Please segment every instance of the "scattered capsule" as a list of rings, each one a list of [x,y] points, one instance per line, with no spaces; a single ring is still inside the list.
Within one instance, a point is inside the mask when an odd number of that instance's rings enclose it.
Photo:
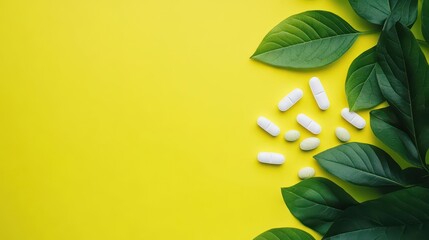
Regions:
[[[285,112],[283,111],[287,111],[290,108],[296,103],[303,97],[303,92],[301,89],[297,88],[296,88],[283,98],[281,100],[278,105],[279,110]]]
[[[321,82],[319,78],[315,77],[312,77],[309,82],[310,87],[314,97],[318,106],[321,110],[326,110],[329,108],[330,104],[328,97]]]
[[[337,127],[335,131],[335,134],[340,141],[344,142],[348,142],[350,139],[350,134],[345,128],[341,127]]]
[[[313,177],[315,174],[315,169],[311,167],[303,167],[305,168],[301,168],[298,173],[298,177],[301,179],[307,179]]]
[[[316,137],[311,137],[304,139],[300,144],[300,149],[304,151],[308,151],[312,150],[316,148],[320,145],[320,139],[319,139]]]
[[[321,130],[322,130],[320,125],[304,114],[303,115],[302,113],[297,115],[297,122],[312,133],[315,134],[320,134]]]
[[[268,133],[274,137],[279,135],[280,133],[280,128],[273,123],[265,117],[262,116],[257,119],[257,124]]]
[[[284,163],[285,162],[285,158],[282,154],[278,153],[268,152],[260,152],[257,157],[258,161],[262,163],[269,164],[279,165]]]
[[[300,137],[300,132],[296,130],[291,130],[287,132],[286,132],[284,137],[286,141],[291,142],[297,141]]]
[[[348,107],[341,110],[341,115],[344,119],[355,127],[359,129],[363,129],[365,127],[366,123],[365,119],[361,117],[361,116],[354,112],[351,112]]]

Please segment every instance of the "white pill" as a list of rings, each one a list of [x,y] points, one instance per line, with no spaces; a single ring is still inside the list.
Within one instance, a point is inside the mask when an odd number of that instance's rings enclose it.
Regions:
[[[319,78],[315,77],[312,77],[309,82],[310,87],[314,97],[318,106],[321,110],[326,110],[329,108],[330,104],[328,97],[321,82]]]
[[[366,123],[365,119],[361,117],[361,116],[354,112],[351,112],[348,107],[341,110],[341,116],[348,122],[354,126],[359,129],[363,129],[365,127]]]
[[[257,124],[263,129],[271,135],[274,136],[278,136],[280,133],[280,128],[273,123],[265,117],[262,116],[257,119]]]
[[[320,125],[304,114],[303,115],[302,113],[297,115],[297,122],[312,133],[315,134],[320,134],[321,130],[322,130]]]
[[[301,99],[303,95],[303,91],[301,89],[297,88],[296,88],[288,94],[288,95],[281,99],[278,105],[279,110],[285,112],[283,111],[287,111],[290,108]]]
[[[314,168],[310,167],[305,167],[301,169],[300,169],[298,173],[298,177],[301,179],[307,179],[313,177],[315,175],[315,171]]]
[[[262,163],[269,164],[279,165],[284,163],[285,162],[285,158],[282,154],[278,153],[268,152],[260,152],[257,157],[258,161]]]
[[[300,137],[300,132],[296,130],[291,130],[287,132],[286,132],[284,137],[286,141],[293,142],[299,139]]]
[[[318,147],[320,144],[320,140],[316,137],[311,137],[303,140],[300,144],[300,146],[301,150],[305,151],[309,151],[314,149]]]
[[[350,134],[345,128],[341,127],[337,127],[335,131],[335,134],[340,141],[344,142],[348,142],[350,139]]]

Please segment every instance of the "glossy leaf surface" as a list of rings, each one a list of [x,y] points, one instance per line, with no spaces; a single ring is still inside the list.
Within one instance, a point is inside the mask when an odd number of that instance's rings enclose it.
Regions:
[[[384,25],[385,20],[391,16],[396,20],[400,20],[400,22],[407,26],[412,26],[415,21],[417,17],[418,1],[416,0],[349,0],[352,7],[358,15],[370,22],[379,25]]]
[[[372,108],[383,102],[384,98],[379,88],[375,69],[377,64],[377,59],[375,49],[374,47],[364,52],[353,61],[348,71],[345,87],[347,99],[349,104],[349,108],[353,111],[355,111]]]
[[[375,136],[381,141],[404,158],[406,160],[412,164],[416,166],[421,166],[421,163],[418,157],[417,149],[413,141],[407,133],[403,126],[391,107],[386,108],[374,110],[370,112],[370,122],[371,128]]]
[[[257,236],[254,240],[314,240],[314,238],[309,234],[299,229],[293,228],[276,228],[267,231]]]
[[[348,209],[336,220],[323,239],[330,240],[359,240],[363,239],[368,240],[382,239],[391,240],[414,239],[426,239],[429,234],[429,201],[429,189],[420,187],[414,187],[401,190],[385,195],[378,199],[362,203]]]
[[[354,199],[340,187],[328,179],[315,177],[304,180],[293,186],[285,188],[282,188],[282,196],[287,206],[293,215],[305,225],[322,234],[325,234],[335,219],[348,207],[358,204],[358,202]]]
[[[332,13],[324,11],[309,11],[291,16],[280,23],[267,34],[251,58],[270,65],[279,67],[292,68],[314,68],[324,66],[335,61],[343,55],[352,45],[358,37],[358,32],[349,25],[348,23],[338,16]]]
[[[429,68],[424,55],[420,48],[418,43],[409,29],[399,23],[396,23],[384,29],[380,37],[377,49],[377,57],[381,71],[377,71],[377,77],[382,94],[398,115],[400,121],[404,126],[408,134],[412,139],[418,150],[421,164],[425,165],[424,157],[427,149],[429,148],[429,100],[429,85]]]
[[[314,157],[323,168],[332,174],[346,181],[359,185],[375,187],[396,186],[408,186],[414,179],[411,182],[407,179],[405,179],[400,167],[388,154],[378,147],[372,145],[361,143],[347,143],[327,150],[316,155]]]

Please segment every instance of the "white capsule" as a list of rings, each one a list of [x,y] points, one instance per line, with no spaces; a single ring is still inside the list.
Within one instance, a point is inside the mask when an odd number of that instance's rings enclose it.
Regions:
[[[315,171],[314,168],[310,167],[303,167],[305,168],[301,168],[298,173],[298,177],[301,179],[307,179],[313,177],[315,175]]]
[[[303,91],[301,89],[297,88],[292,91],[286,96],[282,99],[280,101],[278,105],[279,110],[285,112],[283,111],[287,111],[290,108],[301,99],[303,95]]]
[[[286,141],[293,142],[299,139],[300,137],[300,132],[296,130],[291,130],[287,132],[286,132],[284,137]]]
[[[273,123],[265,117],[262,116],[257,119],[257,124],[263,129],[271,135],[274,136],[278,136],[280,133],[280,128]]]
[[[302,113],[297,115],[297,122],[312,133],[315,134],[320,134],[321,130],[322,130],[320,125],[304,114],[303,115]]]
[[[351,112],[348,107],[341,110],[341,116],[348,122],[354,126],[359,129],[363,129],[365,127],[366,123],[365,119],[361,117],[361,116],[354,112]]]
[[[326,110],[329,108],[330,104],[328,97],[321,82],[319,78],[315,77],[312,77],[309,82],[310,87],[314,97],[318,106],[321,110]]]
[[[257,157],[258,161],[262,163],[269,164],[279,165],[284,163],[285,162],[285,158],[282,154],[278,153],[270,152],[260,152]]]
[[[348,142],[350,139],[350,134],[345,128],[341,127],[337,127],[335,131],[335,134],[340,141],[344,142]]]
[[[316,148],[320,145],[320,140],[316,137],[311,137],[303,140],[300,144],[300,149],[304,151],[308,151],[312,150]]]

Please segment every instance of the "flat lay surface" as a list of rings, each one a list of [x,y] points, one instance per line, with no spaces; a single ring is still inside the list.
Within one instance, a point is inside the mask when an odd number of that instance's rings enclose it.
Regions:
[[[176,239],[244,239],[251,239],[265,230],[276,227],[294,227],[302,229],[319,239],[318,234],[299,223],[286,208],[279,188],[299,183],[298,171],[305,167],[314,167],[316,176],[327,176],[344,188],[359,201],[374,198],[378,193],[372,189],[345,184],[321,169],[312,156],[331,147],[342,144],[335,134],[336,127],[343,127],[350,133],[351,141],[370,143],[389,150],[375,138],[370,129],[368,111],[358,112],[368,122],[364,130],[358,130],[341,117],[341,109],[348,107],[344,87],[348,68],[353,59],[376,44],[378,34],[361,35],[348,52],[341,59],[326,67],[313,70],[287,70],[268,66],[249,59],[262,39],[271,28],[290,15],[313,9],[330,10],[345,19],[357,30],[368,31],[375,28],[356,15],[346,1],[335,0],[205,1],[70,0],[54,1],[2,0],[0,4],[0,198],[0,239],[13,240]],[[295,120],[301,112],[321,125],[320,147],[308,152],[300,151],[300,143],[304,138],[315,137]],[[325,111],[320,110],[310,90],[309,79],[314,76],[320,78],[331,106]],[[303,89],[303,98],[285,112],[278,111],[278,102],[295,88]],[[285,164],[278,166],[261,164],[257,160],[258,152],[275,152],[285,155]],[[263,115],[281,129],[280,135],[274,138],[257,126],[257,118]],[[286,142],[283,134],[292,129],[301,132],[297,142]]]

